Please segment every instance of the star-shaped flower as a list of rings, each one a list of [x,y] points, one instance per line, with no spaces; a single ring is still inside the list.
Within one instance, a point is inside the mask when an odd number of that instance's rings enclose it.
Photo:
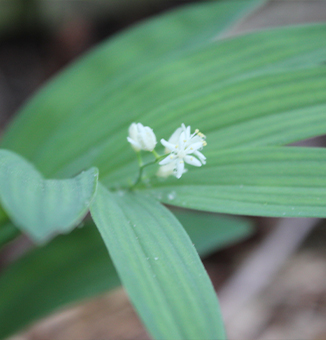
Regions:
[[[185,171],[184,162],[194,166],[200,167],[201,165],[206,163],[206,157],[199,151],[207,144],[205,140],[205,136],[197,130],[192,135],[190,126],[186,127],[183,123],[182,126],[173,133],[168,141],[161,139],[161,144],[166,147],[166,151],[171,153],[159,163],[162,167],[160,172],[164,174],[164,170],[163,166],[169,165],[169,167],[166,167],[167,171],[171,171],[172,166],[169,164],[173,163],[173,169],[174,175],[179,179]]]

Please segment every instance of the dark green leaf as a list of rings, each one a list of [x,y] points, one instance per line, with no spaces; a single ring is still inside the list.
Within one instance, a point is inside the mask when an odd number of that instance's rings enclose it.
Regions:
[[[11,241],[16,237],[19,235],[19,230],[15,227],[9,222],[5,222],[0,225],[0,249],[6,244]]]
[[[0,338],[6,337],[31,322],[57,309],[61,306],[78,300],[87,298],[113,288],[119,285],[119,280],[100,236],[92,223],[82,228],[78,228],[69,235],[59,236],[47,245],[33,250],[3,272],[0,278],[0,318],[1,322],[0,333]]]

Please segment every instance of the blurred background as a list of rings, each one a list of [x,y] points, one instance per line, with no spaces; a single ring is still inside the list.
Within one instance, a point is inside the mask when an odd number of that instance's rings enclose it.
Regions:
[[[203,260],[219,296],[230,340],[272,340],[283,339],[322,340],[326,338],[326,221],[313,219],[287,219],[253,218],[255,228],[251,237],[227,248],[214,253]],[[0,0],[0,133],[22,104],[50,78],[83,53],[110,36],[145,19],[194,1],[140,0],[91,0],[87,1],[45,0]],[[65,309],[33,325],[12,339],[20,340],[73,339],[83,340],[112,339],[150,339],[134,312],[123,290],[120,288],[111,293]],[[252,31],[271,27],[314,22],[326,22],[326,0],[275,0],[269,1],[225,33],[225,38]],[[25,246],[21,242],[0,253],[0,262],[4,266],[15,259]],[[306,146],[325,146],[325,138],[320,138],[300,143]]]

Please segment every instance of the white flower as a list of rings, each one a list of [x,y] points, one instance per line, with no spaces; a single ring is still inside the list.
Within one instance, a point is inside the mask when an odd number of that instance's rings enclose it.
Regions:
[[[179,140],[179,138],[182,132],[186,130],[185,126],[183,123],[182,126],[176,129],[175,131],[170,137],[168,141],[169,143],[173,144],[177,144]],[[168,149],[166,146],[165,151],[166,154],[172,152]]]
[[[157,143],[155,134],[151,128],[147,126],[145,127],[140,123],[132,123],[129,128],[129,137],[127,137],[128,142],[131,144],[132,148],[136,151],[144,150],[145,151],[153,151]]]
[[[161,177],[167,177],[171,172],[171,168],[177,178],[180,178],[185,171],[184,162],[194,166],[200,167],[202,164],[206,164],[206,157],[199,151],[207,144],[205,140],[205,136],[197,130],[192,135],[191,133],[190,126],[186,127],[183,123],[180,129],[179,127],[172,135],[168,141],[161,139],[162,144],[170,154],[159,163],[162,166],[159,171],[158,176],[161,170]],[[165,166],[169,164],[169,168],[164,169],[163,166]],[[162,176],[163,173],[167,176]]]
[[[159,170],[158,170],[156,175],[159,177],[166,178],[170,176],[171,175],[175,175],[175,164],[172,162],[169,163],[161,166],[160,165]],[[187,172],[187,169],[185,169],[184,168],[183,173]]]

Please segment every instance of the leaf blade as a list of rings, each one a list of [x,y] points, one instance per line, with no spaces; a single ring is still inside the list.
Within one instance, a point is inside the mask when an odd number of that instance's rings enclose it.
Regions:
[[[147,122],[158,134],[167,138],[177,125],[186,119],[188,124],[194,124],[210,136],[213,142],[207,146],[220,148],[235,147],[244,142],[250,145],[282,144],[324,133],[326,129],[323,105],[325,105],[326,71],[321,62],[322,43],[325,31],[322,25],[288,28],[259,33],[210,45],[174,61],[168,61],[159,68],[152,70],[143,78],[131,82],[129,91],[124,84],[118,94],[107,94],[102,99],[91,96],[95,103],[90,116],[90,109],[86,104],[85,109],[76,109],[75,115],[58,130],[37,152],[34,161],[46,173],[61,176],[68,176],[83,168],[96,164],[100,169],[104,183],[110,185],[117,177],[122,167],[129,167],[132,153],[125,139],[128,126],[134,119],[141,119]],[[270,140],[260,134],[251,136],[253,128],[268,123],[268,116],[272,121],[270,131],[265,131]],[[290,129],[282,129],[282,114],[288,114],[286,124]],[[223,61],[226,55],[231,55],[237,51],[236,57],[227,62]],[[298,56],[312,55],[316,59],[302,58],[297,62]],[[65,151],[53,159],[52,155],[60,149]],[[130,91],[138,93],[137,97],[130,96]],[[241,53],[237,52],[241,46],[246,46]],[[292,120],[296,121],[295,128],[290,125]],[[80,139],[87,133],[88,139]],[[306,115],[303,109],[309,111],[310,115]],[[257,55],[257,44],[261,53]],[[112,115],[120,117],[112,120]]]
[[[124,285],[128,292],[131,299],[147,328],[156,339],[201,339],[225,338],[220,312],[214,291],[199,260],[196,256],[190,241],[180,225],[168,211],[158,204],[141,195],[130,194],[126,193],[123,197],[110,194],[105,188],[101,186],[95,201],[91,208],[91,214],[107,246]],[[202,294],[198,294],[199,287]]]
[[[67,235],[59,236],[45,246],[34,249],[2,272],[0,278],[0,317],[1,321],[0,338],[4,338],[32,322],[56,310],[62,306],[79,300],[88,298],[114,288],[120,284],[118,277],[101,239],[93,223],[87,223],[83,228],[77,229]]]
[[[74,179],[58,180],[45,180],[37,170],[28,162],[23,158],[13,152],[6,150],[0,150],[0,199],[3,206],[8,214],[15,224],[30,236],[35,242],[43,242],[52,237],[56,234],[68,232],[74,227],[79,224],[88,212],[89,206],[96,193],[98,176],[98,170],[93,168],[78,175]]]
[[[39,151],[41,144],[49,139],[56,127],[60,126],[76,109],[84,107],[92,111],[92,102],[102,96],[106,96],[102,89],[115,92],[120,87],[116,85],[124,86],[130,82],[130,77],[137,78],[149,67],[155,67],[163,60],[171,58],[207,43],[215,36],[220,34],[244,13],[248,12],[256,6],[265,2],[261,0],[249,0],[245,2],[241,1],[227,1],[206,3],[198,5],[188,6],[142,24],[115,37],[107,44],[101,46],[90,55],[83,58],[69,70],[53,81],[34,99],[30,102],[3,137],[2,147],[11,149],[34,161]],[[43,128],[35,131],[35,124],[40,124]],[[28,145],[23,144],[21,140],[29,140]],[[108,79],[112,79],[112,83],[106,83]],[[85,99],[89,104],[82,103]],[[92,97],[88,102],[88,95]],[[42,112],[47,112],[46,117]],[[71,93],[73,87],[75,91]],[[93,76],[96,71],[96,77]]]
[[[4,338],[20,330],[34,321],[72,303],[109,291],[119,285],[120,281],[106,248],[93,222],[87,221],[82,228],[78,228],[67,235],[57,237],[46,245],[32,250],[2,272],[0,278],[0,317],[2,324],[0,331],[0,338]],[[185,212],[177,210],[172,213],[181,221],[200,255],[205,256],[212,252],[223,248],[251,234],[252,228],[248,221],[242,219],[199,212]],[[14,233],[16,228],[8,223],[7,230],[0,228],[0,241]],[[200,230],[197,226],[201,221]]]
[[[222,152],[216,151],[207,154],[208,164],[198,169],[192,169],[179,180],[171,178],[163,182],[153,180],[153,188],[144,189],[147,193],[152,193],[164,203],[201,210],[215,211],[227,213],[263,216],[296,217],[322,217],[326,216],[325,206],[326,202],[326,178],[324,169],[326,164],[326,150],[317,148],[275,147],[267,147],[265,148],[253,148],[233,149]]]

